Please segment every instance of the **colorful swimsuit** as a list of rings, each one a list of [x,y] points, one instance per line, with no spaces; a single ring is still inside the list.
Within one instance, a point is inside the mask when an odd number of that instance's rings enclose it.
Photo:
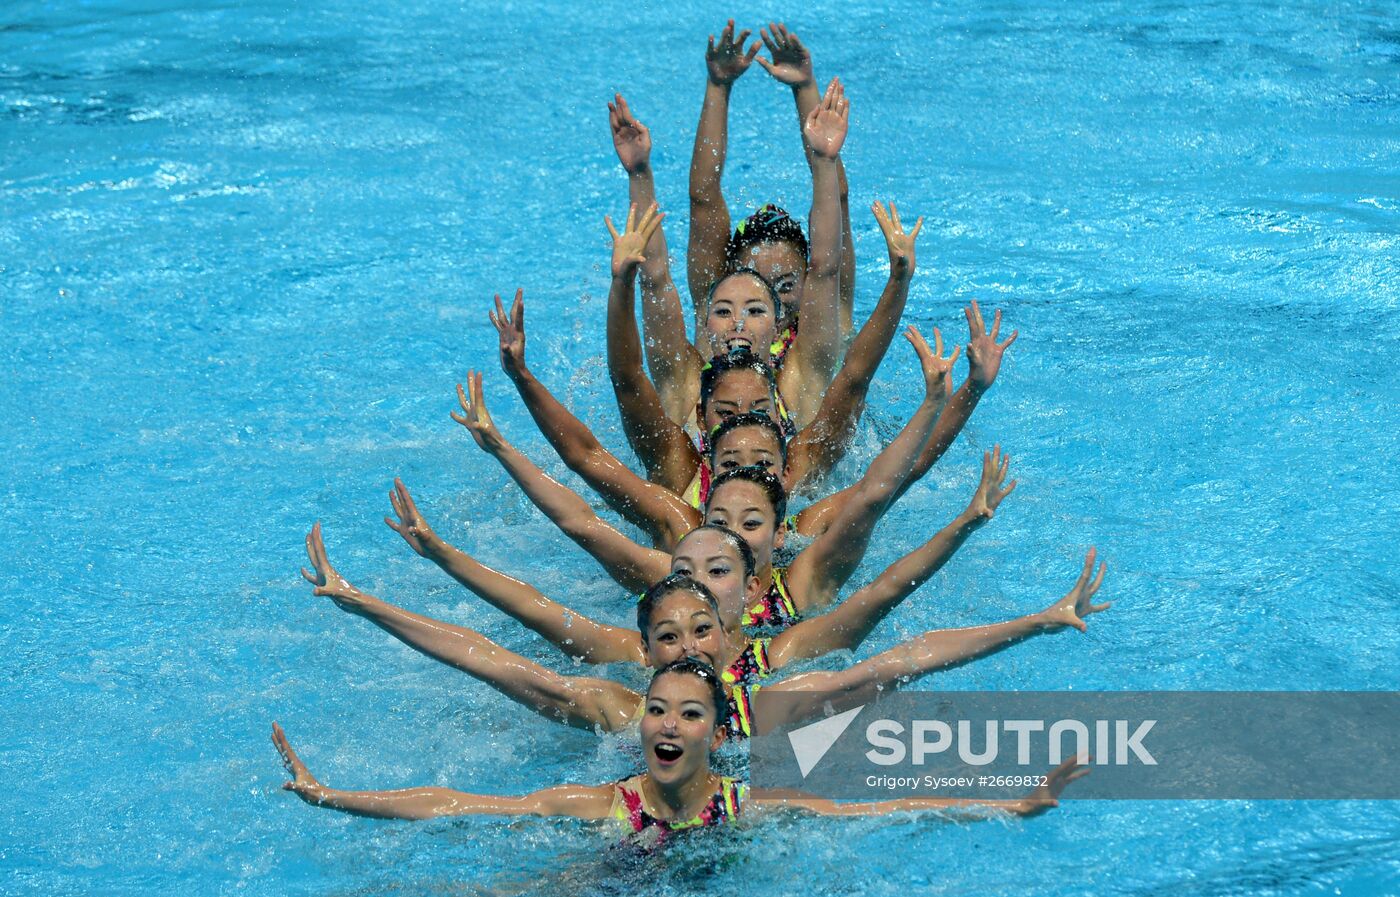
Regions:
[[[780,368],[797,336],[797,330],[796,321],[790,326],[786,328],[776,336],[770,347],[770,354],[772,358],[772,364],[775,369]]]
[[[767,651],[771,638],[752,639],[740,657],[721,673],[720,679],[729,686],[730,716],[726,724],[727,736],[730,740],[739,740],[752,736],[752,700],[760,685],[760,681],[771,673]]]
[[[722,825],[737,817],[748,792],[748,785],[729,777],[723,777],[719,788],[705,807],[695,817],[676,823],[655,818],[645,810],[640,789],[629,787],[624,779],[616,784],[612,816],[630,827],[632,833],[636,834],[652,828],[657,830],[656,840],[660,841],[673,832],[699,827]]]
[[[772,583],[760,601],[745,611],[741,623],[745,627],[755,627],[770,630],[783,630],[801,620],[801,615],[788,593],[784,579],[787,569],[775,567],[772,570]]]

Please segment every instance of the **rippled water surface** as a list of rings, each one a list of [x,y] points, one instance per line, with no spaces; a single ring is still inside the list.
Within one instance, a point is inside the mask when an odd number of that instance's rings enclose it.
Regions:
[[[0,760],[8,807],[0,816],[0,889],[16,893],[740,893],[768,881],[793,894],[1383,894],[1400,892],[1400,813],[1387,803],[1079,803],[1026,823],[944,824],[928,818],[768,821],[639,864],[586,826],[533,820],[392,824],[314,811],[284,793],[267,726],[278,718],[326,781],[350,787],[438,783],[500,793],[624,775],[632,762],[617,743],[541,721],[313,596],[297,576],[304,530],[322,519],[332,559],[352,581],[417,610],[466,623],[561,670],[570,665],[412,554],[381,522],[391,477],[403,476],[438,529],[481,558],[609,620],[628,617],[619,592],[533,509],[449,418],[453,383],[479,366],[501,428],[557,474],[560,466],[495,368],[490,294],[526,288],[533,367],[621,453],[625,449],[601,356],[607,243],[602,214],[623,212],[627,193],[608,138],[604,101],[620,88],[655,135],[658,186],[675,247],[684,245],[685,169],[702,91],[704,37],[736,9],[675,4],[459,5],[417,1],[224,4],[12,1],[0,9],[0,447],[4,452]],[[1109,559],[1112,609],[1087,634],[1042,639],[925,684],[976,689],[1397,689],[1400,581],[1393,553],[1400,530],[1400,21],[1390,3],[966,3],[775,6],[813,48],[820,77],[843,76],[854,106],[848,150],[862,314],[884,281],[884,245],[865,206],[879,196],[927,218],[908,320],[962,334],[961,304],[976,296],[1022,332],[994,390],[944,461],[892,511],[857,582],[919,542],[966,503],[982,449],[1008,446],[1021,488],[949,566],[875,632],[863,655],[930,627],[988,622],[1041,608],[1068,588],[1090,543]],[[790,98],[756,67],[735,88],[728,192],[736,210],[771,198],[803,210],[810,200]],[[847,476],[900,426],[918,374],[902,343],[883,365]]]

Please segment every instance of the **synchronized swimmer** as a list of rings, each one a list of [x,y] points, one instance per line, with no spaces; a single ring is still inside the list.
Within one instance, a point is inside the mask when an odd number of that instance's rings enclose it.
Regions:
[[[616,821],[634,836],[654,840],[773,807],[840,816],[930,809],[980,817],[999,811],[1029,816],[1055,806],[1064,787],[1089,771],[1070,759],[1020,801],[920,797],[850,804],[757,790],[711,770],[711,755],[720,745],[857,706],[932,672],[971,662],[1043,633],[1085,628],[1105,573],[1090,548],[1074,587],[1044,610],[990,625],[927,632],[838,670],[782,675],[792,663],[859,648],[876,626],[942,568],[1017,487],[1000,446],[984,454],[980,478],[966,509],[924,543],[842,598],[885,512],[949,449],[994,381],[1017,332],[1001,340],[1001,311],[988,327],[975,300],[966,309],[968,375],[956,390],[951,379],[963,346],[946,355],[940,329],[931,348],[914,326],[904,329],[922,372],[922,398],[909,420],[854,485],[827,495],[822,486],[858,427],[872,380],[898,330],[914,273],[921,218],[906,232],[895,204],[871,206],[888,250],[890,275],[869,319],[857,331],[853,323],[854,273],[847,179],[841,157],[851,107],[839,78],[819,93],[809,52],[795,34],[773,22],[752,45],[731,20],[706,50],[707,84],[690,167],[690,223],[687,259],[694,337],[672,276],[651,166],[651,135],[620,94],[608,106],[614,148],[628,179],[630,210],[621,230],[605,217],[612,241],[605,354],[626,437],[646,474],[640,476],[605,446],[527,367],[524,294],[487,313],[498,334],[500,366],[554,451],[622,518],[640,528],[651,544],[636,543],[508,441],[487,412],[482,374],[470,372],[452,416],[560,530],[589,553],[621,588],[620,612],[635,613],[635,627],[589,619],[524,582],[480,563],[432,529],[402,481],[395,479],[386,523],[419,555],[576,661],[596,665],[635,663],[655,670],[645,695],[605,677],[560,674],[460,625],[423,616],[356,588],[331,565],[319,522],[305,539],[314,591],[434,660],[453,666],[548,719],[600,733],[638,727],[647,770],[609,785],[562,785],[519,797],[477,795],[434,787],[386,791],[345,791],[325,787],[312,775],[275,722],[272,738],[292,778],[284,787],[313,804],[366,816],[415,819],[468,814],[564,816]],[[813,194],[807,232],[777,205],[767,204],[733,228],[721,188],[731,86],[755,62],[793,91]],[[794,532],[812,540],[782,565],[777,561]],[[758,690],[789,698],[755,711]],[[640,281],[642,330],[637,327],[636,282]],[[809,501],[789,516],[791,496]]]

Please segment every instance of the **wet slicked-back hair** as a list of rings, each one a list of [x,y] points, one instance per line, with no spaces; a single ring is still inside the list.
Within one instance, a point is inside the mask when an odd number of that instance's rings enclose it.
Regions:
[[[810,257],[808,240],[801,226],[786,211],[769,202],[738,224],[725,245],[725,260],[727,268],[738,268],[744,257],[754,246],[764,243],[788,243],[798,250],[805,260]]]
[[[713,481],[707,503],[712,502],[719,489],[729,482],[740,480],[757,484],[762,488],[774,508],[776,526],[781,526],[786,517],[787,502],[786,491],[779,477],[760,467],[750,466],[735,469],[722,474]]]
[[[677,591],[687,591],[702,599],[713,608],[717,619],[719,615],[718,601],[709,588],[684,573],[673,573],[652,585],[642,596],[637,606],[637,626],[644,644],[649,644],[648,632],[655,606],[664,598]]]
[[[781,427],[770,417],[756,413],[746,412],[733,415],[722,421],[710,434],[708,441],[711,465],[714,465],[715,454],[722,439],[729,434],[737,430],[750,427],[761,428],[768,432],[778,443],[780,459],[785,465],[787,458],[787,442]]]
[[[770,392],[775,402],[777,397],[777,387],[773,367],[757,354],[746,349],[723,355],[717,355],[701,370],[699,403],[701,410],[705,408],[725,375],[735,370],[750,370],[765,378]]]
[[[716,712],[716,725],[722,727],[727,723],[730,714],[729,703],[721,680],[712,667],[698,659],[687,657],[669,663],[657,671],[651,681],[652,685],[663,675],[681,674],[694,676],[706,684],[709,688]],[[647,688],[649,697],[651,686]]]
[[[708,310],[712,304],[714,295],[719,286],[729,279],[739,276],[747,276],[757,280],[763,287],[771,303],[775,316],[781,316],[784,311],[784,306],[775,288],[760,272],[753,268],[740,266],[727,271],[712,282],[709,289],[705,308]]]
[[[718,524],[704,523],[694,529],[679,541],[682,543],[696,533],[706,531],[712,531],[720,533],[728,543],[739,553],[746,578],[756,575],[756,559],[751,548],[738,533],[728,527]]]

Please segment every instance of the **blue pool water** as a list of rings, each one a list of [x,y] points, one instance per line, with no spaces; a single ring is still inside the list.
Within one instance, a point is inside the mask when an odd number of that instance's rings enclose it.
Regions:
[[[484,367],[490,404],[506,435],[562,473],[498,371],[485,311],[492,292],[526,288],[533,365],[614,447],[624,448],[601,356],[607,213],[623,212],[626,190],[607,136],[605,100],[620,88],[654,133],[660,197],[682,247],[686,165],[702,88],[704,36],[737,10],[712,4],[467,5],[420,1],[241,3],[11,1],[0,12],[0,444],[4,457],[0,733],[0,890],[9,893],[629,893],[748,893],[761,883],[812,894],[1391,894],[1400,892],[1400,811],[1388,803],[1079,803],[1026,823],[942,824],[926,817],[852,821],[785,819],[716,837],[646,865],[605,852],[588,827],[531,820],[393,824],[313,811],[286,794],[267,730],[275,717],[327,782],[355,788],[431,783],[509,794],[560,781],[601,781],[629,770],[618,743],[546,723],[313,596],[297,575],[305,529],[322,519],[332,559],[352,581],[419,611],[466,623],[561,670],[569,665],[412,554],[381,522],[391,477],[402,475],[437,528],[483,559],[609,620],[627,615],[617,589],[530,507],[449,418],[453,382]],[[842,75],[854,106],[848,150],[862,314],[884,281],[884,247],[866,206],[878,196],[927,217],[908,320],[962,335],[961,304],[976,296],[1022,331],[995,389],[945,460],[893,510],[857,580],[874,574],[964,506],[982,449],[1006,445],[1022,487],[954,562],[876,632],[863,655],[930,627],[979,624],[1038,609],[1067,590],[1090,543],[1110,561],[1105,593],[1119,603],[1086,634],[1044,638],[924,684],[957,689],[1395,689],[1400,686],[1400,580],[1393,553],[1400,526],[1400,32],[1393,3],[922,3],[772,7],[813,47],[819,76]],[[805,210],[808,190],[789,95],[755,67],[735,89],[728,195],[736,208],[773,198]],[[897,344],[881,371],[847,477],[911,411],[912,358]]]

